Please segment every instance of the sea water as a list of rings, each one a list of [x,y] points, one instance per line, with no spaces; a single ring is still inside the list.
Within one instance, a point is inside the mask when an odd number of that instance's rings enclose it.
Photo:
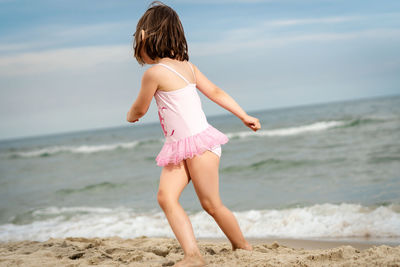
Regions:
[[[260,119],[262,129],[256,132],[252,131],[232,114],[208,118],[209,123],[227,135],[230,141],[222,147],[222,156],[220,160],[220,192],[223,203],[234,212],[245,236],[261,238],[351,239],[388,240],[400,243],[400,96],[379,98],[249,112]],[[44,241],[51,237],[79,236],[84,237],[106,237],[116,235],[125,238],[132,238],[144,235],[174,237],[164,215],[158,205],[156,196],[161,168],[156,165],[155,158],[162,146],[164,138],[159,123],[128,124],[124,127],[0,141],[0,241],[23,240],[33,240]],[[203,211],[191,183],[183,191],[180,202],[190,216],[196,237],[224,237],[223,233],[209,215]]]

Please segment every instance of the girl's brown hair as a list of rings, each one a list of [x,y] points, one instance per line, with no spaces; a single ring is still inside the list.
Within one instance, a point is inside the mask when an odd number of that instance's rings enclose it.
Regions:
[[[140,51],[144,48],[144,52],[152,59],[168,57],[182,61],[189,60],[187,43],[185,37],[183,27],[177,14],[173,9],[159,1],[154,1],[138,22],[134,36],[134,42],[133,46],[134,50],[134,56],[141,65],[145,64]]]

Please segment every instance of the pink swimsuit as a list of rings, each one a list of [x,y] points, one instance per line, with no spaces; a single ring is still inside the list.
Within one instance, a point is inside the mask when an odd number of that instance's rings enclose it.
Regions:
[[[169,66],[161,63],[157,64],[163,66],[175,73],[187,83],[187,86],[173,91],[163,91],[157,90],[154,96],[157,104],[160,122],[165,138],[164,145],[156,158],[157,166],[165,166],[170,163],[177,164],[184,159],[193,157],[201,154],[207,150],[211,150],[219,156],[221,155],[221,150],[220,145],[228,142],[228,137],[208,123],[205,115],[202,109],[200,98],[196,89],[196,84],[188,82],[182,75]],[[191,68],[194,76],[193,67],[188,63]]]

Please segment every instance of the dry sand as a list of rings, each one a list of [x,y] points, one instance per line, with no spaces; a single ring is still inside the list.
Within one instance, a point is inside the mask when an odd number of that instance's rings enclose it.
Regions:
[[[183,252],[176,240],[169,238],[153,238],[141,237],[133,239],[124,239],[116,237],[108,238],[52,238],[44,242],[32,241],[27,241],[0,243],[0,266],[38,266],[42,267],[49,266],[119,266],[171,266],[183,257]],[[262,239],[249,240],[253,245],[254,251],[237,250],[232,252],[229,242],[225,240],[199,239],[198,244],[209,266],[342,266],[400,266],[400,246],[377,245],[362,243],[329,242],[298,240],[281,239],[277,241]]]

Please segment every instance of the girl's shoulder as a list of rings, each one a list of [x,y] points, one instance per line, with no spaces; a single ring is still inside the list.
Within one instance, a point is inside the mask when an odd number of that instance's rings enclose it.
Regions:
[[[168,70],[164,67],[160,65],[156,64],[155,64],[151,66],[144,72],[142,79],[143,80],[151,81],[151,82],[159,85],[164,83],[165,81],[169,79],[170,71]]]
[[[161,78],[159,77],[162,76],[164,70],[163,70],[162,66],[155,64],[151,66],[144,72],[143,77],[149,78],[153,80],[157,80]]]
[[[171,76],[171,70],[162,65],[157,63],[152,65],[145,71],[143,76],[153,80],[154,81],[161,82],[166,79],[169,79]],[[188,61],[182,61],[177,63],[186,65],[186,69],[187,67],[188,62],[192,70],[186,70],[187,74],[186,75],[190,77],[188,73],[191,73],[192,71],[196,72],[197,67],[192,63]],[[178,72],[178,73],[182,71],[184,69],[179,69],[175,61],[175,64],[167,63],[166,65]]]

